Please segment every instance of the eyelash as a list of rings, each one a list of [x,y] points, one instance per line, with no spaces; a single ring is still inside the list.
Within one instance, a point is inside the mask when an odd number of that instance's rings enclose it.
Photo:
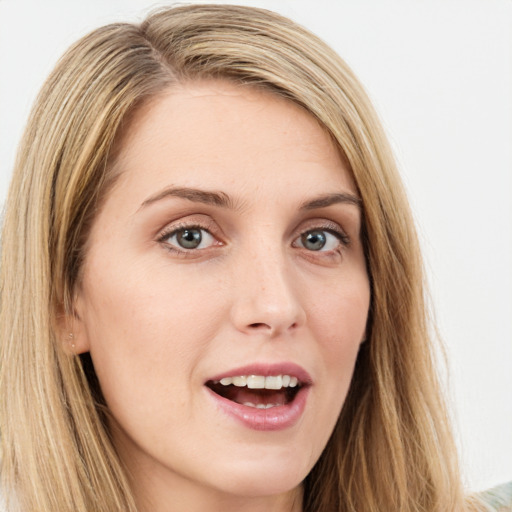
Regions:
[[[344,233],[336,229],[329,228],[323,227],[316,227],[314,228],[308,229],[302,232],[299,236],[295,238],[293,245],[300,240],[302,245],[298,246],[307,249],[303,244],[303,240],[302,239],[305,235],[315,233],[315,232],[326,233],[335,237],[342,246],[346,247],[350,244],[350,240],[348,236]],[[308,252],[315,253],[327,253],[333,250],[338,250],[339,246],[338,248],[327,251],[318,250],[318,251],[313,250],[309,250]],[[328,242],[326,241],[325,246]]]
[[[191,230],[199,230],[207,233],[215,240],[218,238],[212,234],[212,226],[208,223],[203,224],[197,223],[181,223],[183,224],[174,225],[164,230],[159,236],[157,241],[163,245],[165,249],[172,253],[182,257],[192,257],[194,252],[200,251],[206,249],[192,249],[180,248],[176,245],[170,244],[167,240],[182,231]],[[223,245],[222,243],[217,245]]]
[[[350,238],[337,224],[330,222],[318,225],[314,225],[300,232],[294,239],[292,246],[305,249],[309,253],[315,256],[319,254],[324,256],[333,255],[340,255],[343,248],[347,248],[351,242]],[[192,249],[182,248],[168,242],[169,238],[175,236],[179,233],[187,230],[191,231],[196,230],[208,233],[213,239],[217,241],[217,245],[223,245],[212,232],[212,227],[209,222],[204,224],[196,223],[185,223],[174,225],[163,231],[159,236],[157,241],[163,245],[168,251],[182,257],[194,257],[198,251],[206,250],[210,247],[204,249],[190,248]],[[316,232],[314,231],[327,233],[337,238],[339,242],[339,246],[334,249],[327,251],[320,251],[308,250],[307,247],[294,245],[306,234]]]

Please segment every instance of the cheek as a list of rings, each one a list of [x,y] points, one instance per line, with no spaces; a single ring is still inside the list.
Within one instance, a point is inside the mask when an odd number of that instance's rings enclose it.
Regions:
[[[319,378],[312,390],[312,396],[315,409],[312,430],[318,434],[311,440],[314,444],[312,465],[315,462],[332,433],[341,411],[351,383],[355,364],[361,342],[364,338],[370,297],[368,280],[362,272],[351,279],[334,281],[320,289],[319,294],[309,294],[308,311],[308,323],[315,345],[315,350],[310,351],[319,358],[316,360]]]
[[[350,279],[341,280],[331,286],[323,288],[322,292],[311,298],[309,320],[312,329],[317,333],[321,333],[322,344],[331,349],[343,351],[354,345],[358,346],[365,336],[370,300],[369,283],[365,273]]]
[[[219,320],[218,303],[213,307],[211,297],[211,286],[204,282],[202,287],[193,282],[193,276],[185,273],[169,275],[169,268],[148,268],[132,266],[126,268],[91,265],[89,275],[94,275],[96,279],[85,281],[84,321],[91,354],[105,397],[113,409],[127,397],[133,403],[150,403],[171,395],[169,390],[186,386],[194,367],[206,348]]]
[[[338,413],[342,406],[351,381],[359,348],[365,336],[370,298],[369,284],[365,274],[361,274],[358,278],[351,280],[345,280],[335,287],[331,287],[328,293],[323,293],[312,302],[310,310],[309,322],[320,351],[326,377],[324,392],[331,397],[330,404],[337,404]]]

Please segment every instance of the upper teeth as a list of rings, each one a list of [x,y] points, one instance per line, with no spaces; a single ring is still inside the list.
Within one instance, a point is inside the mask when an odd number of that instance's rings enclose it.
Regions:
[[[251,375],[245,376],[226,377],[217,382],[225,386],[234,385],[238,387],[242,387],[246,386],[250,389],[267,389],[278,390],[282,388],[292,387],[296,387],[298,383],[298,379],[292,376],[286,375],[268,376]]]

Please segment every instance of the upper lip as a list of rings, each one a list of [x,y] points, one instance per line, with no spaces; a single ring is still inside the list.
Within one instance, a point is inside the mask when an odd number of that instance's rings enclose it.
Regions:
[[[301,385],[311,385],[313,381],[309,373],[303,368],[296,363],[288,362],[283,362],[279,363],[255,363],[228,370],[208,378],[206,382],[215,381],[219,381],[223,378],[230,377],[256,375],[265,377],[269,376],[288,375],[291,377],[296,377]]]

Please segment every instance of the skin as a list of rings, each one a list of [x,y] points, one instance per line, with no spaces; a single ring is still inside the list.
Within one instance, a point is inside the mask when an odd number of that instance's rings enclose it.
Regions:
[[[232,511],[256,512],[301,511],[301,483],[319,457],[333,429],[346,396],[361,341],[364,337],[370,298],[369,283],[360,236],[361,218],[359,205],[345,201],[302,209],[302,205],[327,194],[357,194],[352,178],[333,142],[312,116],[290,102],[271,94],[218,81],[178,85],[138,110],[122,139],[117,164],[121,174],[93,223],[75,307],[73,326],[76,351],[90,351],[111,415],[114,442],[131,475],[137,501],[142,511]],[[294,362],[308,371],[313,381],[302,417],[292,427],[272,432],[252,430],[220,410],[203,383],[222,372],[251,363]],[[228,206],[204,203],[195,196],[182,197],[165,193],[169,188],[214,191],[230,197]],[[195,227],[203,228],[201,245],[194,250],[180,247],[176,230]],[[321,229],[327,245],[313,251],[301,235]]]

